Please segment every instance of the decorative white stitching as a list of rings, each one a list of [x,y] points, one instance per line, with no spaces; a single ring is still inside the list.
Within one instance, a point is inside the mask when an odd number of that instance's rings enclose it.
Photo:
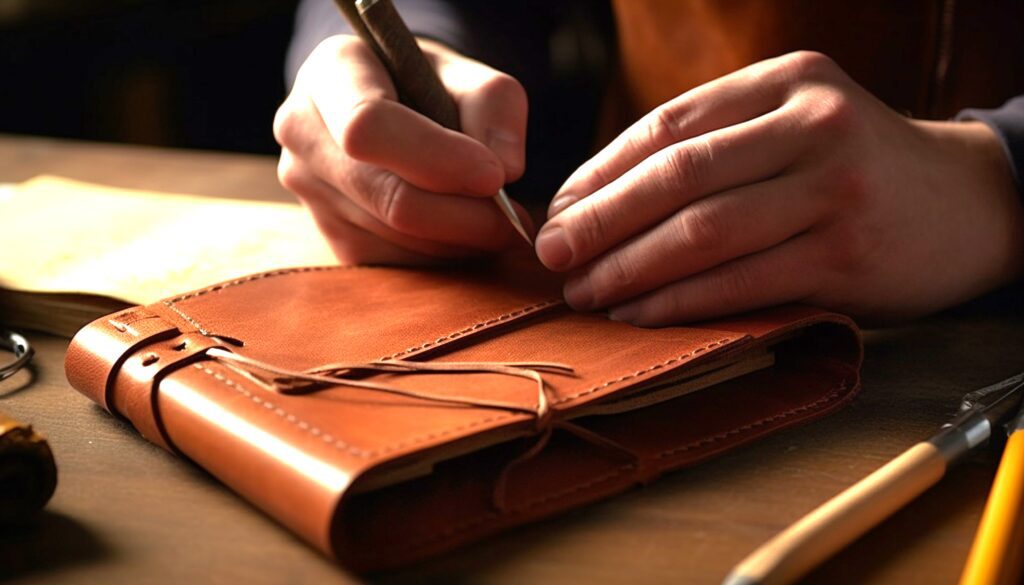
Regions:
[[[474,421],[448,429],[416,437],[378,449],[372,450],[363,449],[350,444],[340,439],[326,440],[331,436],[319,428],[303,420],[260,397],[228,377],[212,370],[200,363],[193,366],[218,380],[237,392],[247,397],[256,404],[261,405],[283,419],[315,437],[319,437],[336,448],[361,458],[369,458],[390,453],[403,448],[423,443],[468,429],[517,416],[512,413],[503,413]]]
[[[510,312],[472,325],[420,345],[411,347],[388,356],[378,358],[379,361],[398,358],[439,344],[462,336],[468,333],[523,315],[535,312],[563,302],[559,299],[549,299]]]
[[[656,364],[641,370],[610,380],[574,394],[562,397],[554,401],[554,404],[560,404],[604,389],[612,385],[626,381],[646,374],[655,370],[667,367],[730,341],[729,338],[724,338],[692,351]]]

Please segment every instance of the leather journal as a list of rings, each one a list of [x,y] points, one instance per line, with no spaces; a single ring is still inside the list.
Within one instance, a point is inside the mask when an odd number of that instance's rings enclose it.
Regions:
[[[100,318],[77,333],[67,353],[66,373],[73,386],[116,416],[126,418],[144,437],[195,463],[315,546],[357,572],[384,569],[424,558],[514,526],[593,502],[653,480],[666,471],[699,462],[774,431],[827,414],[849,401],[858,389],[861,342],[854,324],[846,317],[807,307],[789,306],[696,325],[647,330],[570,310],[561,302],[559,282],[528,259],[508,257],[492,266],[434,271],[377,267],[306,267],[254,274]]]

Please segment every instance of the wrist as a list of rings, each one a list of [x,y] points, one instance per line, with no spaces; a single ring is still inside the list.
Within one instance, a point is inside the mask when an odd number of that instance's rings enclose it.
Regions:
[[[913,122],[937,145],[941,158],[936,162],[944,169],[957,169],[956,178],[950,185],[963,191],[962,196],[975,208],[984,211],[965,215],[963,220],[987,219],[989,221],[976,221],[976,254],[988,256],[978,260],[992,267],[986,290],[1024,276],[1024,202],[1015,182],[1011,166],[999,137],[986,123],[970,120],[951,122],[937,122],[917,121]]]

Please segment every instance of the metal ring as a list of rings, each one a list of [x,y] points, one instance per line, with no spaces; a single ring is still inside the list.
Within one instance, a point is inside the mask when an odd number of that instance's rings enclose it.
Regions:
[[[28,364],[34,355],[34,351],[25,337],[15,332],[7,330],[0,329],[0,348],[13,352],[15,359],[11,362],[4,364],[0,364],[0,381],[1,381],[13,375]]]

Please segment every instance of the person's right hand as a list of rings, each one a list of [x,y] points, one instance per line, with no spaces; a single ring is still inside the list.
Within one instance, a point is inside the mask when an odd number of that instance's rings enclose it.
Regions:
[[[527,99],[523,88],[515,79],[430,41],[419,42],[459,109],[463,133],[449,130],[399,103],[387,72],[369,48],[355,36],[334,36],[322,42],[301,67],[292,91],[276,114],[273,132],[282,149],[278,171],[280,182],[306,205],[340,261],[350,263],[421,264],[503,250],[517,243],[517,234],[491,198],[505,183],[517,180],[524,170]]]

